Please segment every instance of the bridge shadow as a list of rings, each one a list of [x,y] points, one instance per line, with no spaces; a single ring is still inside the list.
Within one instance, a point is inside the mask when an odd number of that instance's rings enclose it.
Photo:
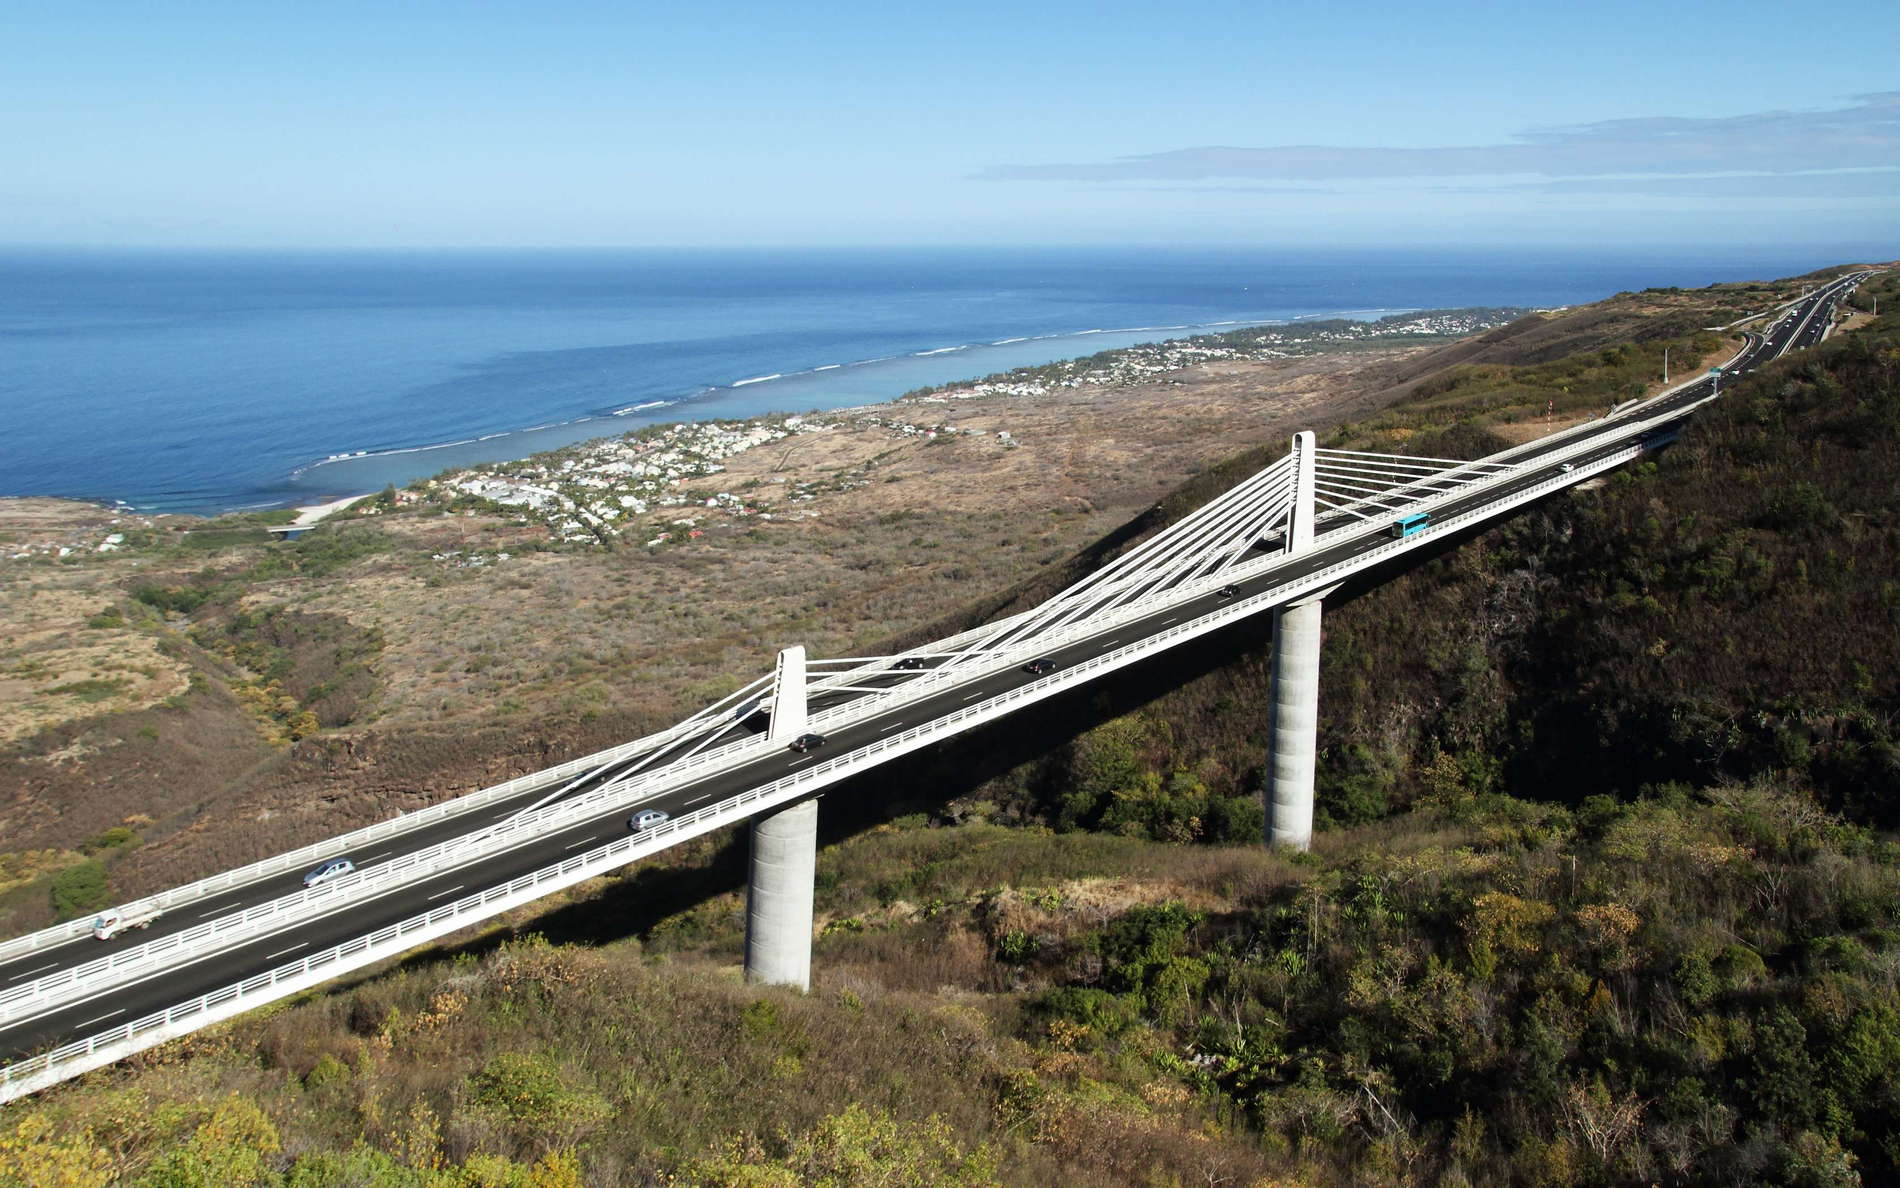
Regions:
[[[820,792],[819,845],[830,846],[907,814],[934,812],[988,782],[1042,758],[1105,722],[1145,707],[1174,690],[1243,659],[1266,660],[1271,650],[1272,614],[1263,612],[967,733],[899,758]],[[520,935],[539,934],[556,943],[590,945],[649,936],[660,923],[693,906],[745,888],[748,875],[749,831],[741,825],[710,835],[711,852],[701,849],[679,863],[641,863],[587,900],[554,907],[516,925],[403,959],[401,966],[423,965],[459,954],[482,954]],[[1347,581],[1325,600],[1329,610],[1347,604],[1403,572],[1430,563],[1502,519],[1408,553]],[[1263,735],[1268,728],[1268,706],[1256,706]]]

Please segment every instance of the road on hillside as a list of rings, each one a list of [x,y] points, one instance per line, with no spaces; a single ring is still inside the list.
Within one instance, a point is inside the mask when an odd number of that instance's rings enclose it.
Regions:
[[[401,886],[373,899],[347,901],[330,915],[306,920],[260,939],[101,992],[98,996],[0,1027],[0,1059],[7,1059],[122,1024],[533,871],[624,834],[630,809],[620,808],[455,870]],[[678,816],[788,775],[800,768],[929,721],[1039,678],[1015,666],[983,675],[831,733],[824,750],[802,755],[780,750],[669,790],[640,804]],[[1707,376],[1637,410],[1529,445],[1511,457],[1518,469],[1510,479],[1439,506],[1433,515],[1442,518],[1500,503],[1569,469],[1546,455],[1582,440],[1601,439],[1596,447],[1568,461],[1576,467],[1624,451],[1630,446],[1629,419],[1649,420],[1707,397],[1712,379]],[[1827,285],[1755,334],[1725,375],[1744,375],[1797,346],[1818,341],[1842,296],[1864,273]],[[1068,644],[1047,654],[1065,668],[1226,606],[1230,601],[1211,594]],[[364,868],[486,826],[547,794],[539,791],[388,840],[353,859]],[[184,928],[302,889],[301,876],[293,872],[187,905],[159,921],[153,928]],[[1302,555],[1238,585],[1240,597],[1251,596],[1378,548],[1390,540],[1383,533],[1367,533]],[[0,988],[101,956],[108,946],[149,938],[134,931],[118,942],[97,942],[88,937],[0,966]]]

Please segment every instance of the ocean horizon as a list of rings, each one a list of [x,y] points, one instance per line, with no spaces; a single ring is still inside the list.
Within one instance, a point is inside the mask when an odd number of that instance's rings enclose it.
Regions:
[[[1636,288],[1776,277],[1840,261],[1749,252],[1639,253],[1108,248],[686,249],[294,252],[37,249],[0,249],[0,403],[11,415],[0,445],[0,495],[51,495],[123,503],[143,511],[208,513],[314,502],[654,424],[839,408],[888,400],[913,389],[1118,347],[1245,325],[1432,308],[1569,305]]]

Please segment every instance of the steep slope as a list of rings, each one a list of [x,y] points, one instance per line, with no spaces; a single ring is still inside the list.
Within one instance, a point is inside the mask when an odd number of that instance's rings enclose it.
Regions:
[[[1367,820],[1449,781],[1472,791],[1505,787],[1569,800],[1666,782],[1783,773],[1814,787],[1828,804],[1875,823],[1900,819],[1895,713],[1899,706],[1899,495],[1890,479],[1900,445],[1894,390],[1895,319],[1886,317],[1760,373],[1702,415],[1659,460],[1554,501],[1360,597],[1328,607],[1322,678],[1321,813],[1335,821]],[[1251,794],[1265,748],[1266,653],[1257,647],[1230,666],[1164,696],[1117,736],[1136,739],[1150,777],[1196,772],[1216,796]],[[1130,791],[1098,787],[1078,816],[1074,792],[1089,779],[1060,759],[985,792],[1030,810],[1085,824],[1129,807]],[[1205,498],[1256,461],[1248,457],[1189,484],[1139,522],[1071,563],[1074,573]],[[1429,453],[1496,448],[1489,430],[1476,424],[1441,431],[1365,430],[1353,441]],[[1487,382],[1509,391],[1567,361],[1497,370]],[[1599,369],[1615,370],[1621,345],[1585,355]],[[1403,401],[1385,415],[1392,426],[1410,419]]]
[[[908,817],[827,846],[821,858],[813,995],[741,987],[743,846],[712,839],[515,921],[561,944],[490,934],[308,1001],[259,1014],[0,1113],[0,1182],[492,1185],[1094,1184],[1851,1184],[1900,1176],[1900,847],[1872,826],[1893,814],[1900,602],[1900,321],[1888,316],[1742,383],[1655,462],[1550,503],[1328,611],[1322,697],[1325,829],[1310,857],[1265,853],[1247,816],[1264,743],[1264,648],[1255,637],[1219,668],[972,795],[934,822]],[[1548,361],[1492,366],[1483,383],[1537,403],[1555,374],[1609,382],[1630,362],[1613,343]],[[1246,459],[1210,471],[1066,567],[1078,571],[1244,472]],[[1482,423],[1420,433],[1402,405],[1364,438],[1434,451],[1492,445]],[[999,827],[982,819],[1042,818],[1059,829]]]

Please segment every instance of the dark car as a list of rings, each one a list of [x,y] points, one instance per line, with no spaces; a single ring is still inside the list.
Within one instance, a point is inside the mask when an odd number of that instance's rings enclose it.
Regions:
[[[926,662],[924,658],[915,656],[907,656],[897,660],[892,668],[900,670],[922,669],[926,667]]]
[[[1239,594],[1239,586],[1230,584],[1222,587],[1216,592],[1217,597],[1222,600],[1228,600],[1233,598]]]
[[[788,744],[790,751],[797,753],[805,753],[826,744],[826,735],[815,733],[806,733],[798,736]]]
[[[1052,658],[1044,657],[1031,660],[1022,666],[1024,672],[1034,675],[1039,675],[1054,670],[1057,666],[1057,662]]]

